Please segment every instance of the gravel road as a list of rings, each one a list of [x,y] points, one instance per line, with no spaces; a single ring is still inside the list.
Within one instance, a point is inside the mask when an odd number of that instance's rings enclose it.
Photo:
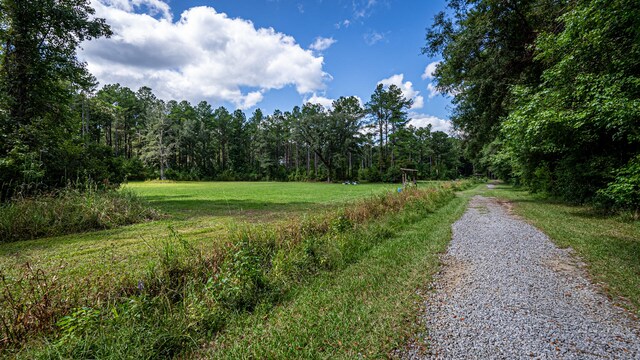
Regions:
[[[435,291],[429,291],[421,321],[427,332],[407,347],[401,357],[414,359],[640,359],[640,334],[638,322],[631,314],[615,306],[590,283],[585,272],[569,251],[557,248],[542,232],[511,215],[507,207],[498,203],[495,199],[476,196],[470,202],[469,209],[453,227],[453,238],[447,253],[443,258],[445,265],[433,284]]]

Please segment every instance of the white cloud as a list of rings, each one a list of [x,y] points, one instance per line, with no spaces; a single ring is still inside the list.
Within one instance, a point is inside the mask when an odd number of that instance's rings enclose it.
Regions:
[[[434,78],[434,73],[438,65],[442,61],[434,61],[436,62],[432,62],[426,66],[424,73],[421,75],[422,79],[426,79],[433,80]],[[441,93],[437,90],[435,85],[431,82],[427,85],[427,89],[429,93],[427,97],[432,98],[440,94]]]
[[[346,19],[341,22],[335,24],[335,26],[338,30],[339,29],[342,27],[347,28],[351,25],[351,21],[347,19]]]
[[[435,85],[432,84],[434,83],[429,83],[427,86],[427,89],[429,92],[428,98],[432,98],[440,94]]]
[[[371,31],[369,32],[364,34],[363,36],[365,43],[366,43],[370,46],[372,46],[381,41],[385,39],[385,35],[381,33],[375,31]]]
[[[277,32],[272,28],[255,28],[252,22],[237,18],[232,19],[210,7],[194,7],[183,12],[178,21],[173,22],[168,4],[159,0],[92,0],[92,5],[96,10],[96,16],[104,18],[111,25],[114,35],[108,39],[99,39],[83,43],[80,58],[88,63],[88,69],[102,84],[118,82],[135,90],[142,85],[150,86],[161,99],[186,99],[194,103],[201,100],[230,102],[241,108],[248,108],[260,102],[266,91],[292,85],[301,94],[307,94],[324,89],[326,81],[332,77],[323,71],[323,57],[314,55],[312,51],[303,49],[293,37]],[[134,13],[144,8],[149,14]]]
[[[113,8],[121,10],[129,13],[133,12],[137,9],[140,9],[145,6],[150,16],[154,16],[160,15],[164,19],[170,21],[173,16],[167,3],[159,0],[101,0],[103,4]]]
[[[377,3],[377,0],[353,0],[352,4],[353,10],[353,15],[354,19],[358,19],[368,17],[371,15],[372,9]]]
[[[254,92],[250,92],[245,96],[243,97],[242,102],[237,106],[241,109],[247,109],[252,107],[261,102],[263,98],[263,94],[262,91],[252,91]]]
[[[309,103],[314,104],[318,104],[322,105],[325,109],[331,109],[334,99],[326,98],[328,97],[318,96],[315,92],[311,97],[305,100],[304,99],[304,104]]]
[[[417,96],[413,98],[414,102],[411,108],[414,109],[419,109],[423,107],[424,105],[424,98],[421,96]]]
[[[419,95],[421,92],[414,90],[412,82],[408,81],[404,82],[404,74],[397,74],[385,79],[379,81],[379,84],[382,84],[386,86],[395,85],[399,87],[402,91],[405,98],[414,100],[411,109],[421,109],[424,105],[424,100],[423,96]]]
[[[335,43],[338,41],[336,39],[330,38],[317,37],[314,42],[314,43],[310,45],[310,49],[315,50],[319,52],[323,51],[327,49]]]
[[[421,79],[433,79],[434,77],[434,73],[438,64],[441,62],[439,61],[435,61],[437,62],[433,62],[427,65],[424,72],[421,77],[423,78]]]
[[[450,121],[436,117],[431,115],[416,113],[410,113],[409,116],[411,119],[408,124],[412,125],[418,128],[425,127],[431,124],[432,128],[432,131],[442,131],[448,134],[450,134],[452,130],[452,125]]]

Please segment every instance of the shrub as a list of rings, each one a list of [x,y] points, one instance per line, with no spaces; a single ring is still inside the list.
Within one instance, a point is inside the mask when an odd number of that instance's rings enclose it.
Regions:
[[[94,184],[83,188],[79,188],[70,186],[52,193],[31,197],[17,198],[0,206],[0,242],[9,242],[48,236],[52,236],[98,229],[106,229],[158,218],[159,214],[144,203],[131,191],[100,190]]]
[[[640,154],[634,158],[630,160],[628,164],[617,172],[615,180],[607,185],[607,187],[598,191],[598,200],[600,205],[606,208],[616,210],[631,211],[636,219],[640,217]]]
[[[148,179],[150,176],[150,172],[141,160],[137,158],[132,158],[130,159],[125,159],[123,163],[123,169],[126,175],[126,180],[133,180],[142,181]]]
[[[402,181],[402,173],[399,166],[393,166],[389,168],[388,168],[384,175],[382,176],[382,180],[383,182],[392,183],[398,183]]]

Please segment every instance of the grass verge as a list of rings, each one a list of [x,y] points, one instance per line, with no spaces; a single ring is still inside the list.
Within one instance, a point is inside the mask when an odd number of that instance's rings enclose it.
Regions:
[[[636,221],[620,216],[604,216],[590,207],[567,205],[505,185],[497,185],[493,190],[482,190],[482,195],[495,197],[507,200],[514,205],[514,212],[525,219],[544,232],[559,246],[563,248],[570,247],[586,262],[588,271],[593,281],[601,286],[610,297],[617,303],[640,315],[640,221]]]
[[[25,357],[94,358],[123,357],[146,358],[171,357],[199,345],[225,326],[237,314],[249,313],[281,303],[290,296],[291,291],[321,273],[337,270],[356,262],[374,246],[389,239],[397,229],[414,222],[447,203],[453,196],[452,191],[467,184],[446,184],[439,188],[383,194],[321,215],[265,226],[241,228],[225,241],[219,241],[220,247],[204,254],[177,235],[160,249],[157,262],[149,267],[146,275],[115,292],[116,297],[82,299],[86,305],[69,299],[76,289],[32,290],[30,279],[19,290],[25,292],[30,301],[27,314],[18,302],[5,313],[9,320],[21,320],[5,326],[5,339],[13,343],[19,342],[33,330],[59,330],[45,342],[44,348],[34,343]],[[11,287],[5,286],[4,291],[14,298]],[[98,288],[107,294],[114,294],[110,288]]]
[[[200,357],[221,359],[256,358],[346,358],[387,358],[393,349],[403,345],[408,336],[413,335],[415,315],[421,298],[415,292],[430,281],[439,266],[438,254],[445,251],[451,236],[451,224],[461,216],[466,206],[467,198],[457,197],[435,212],[399,232],[397,236],[375,247],[358,262],[339,272],[325,274],[300,291],[293,301],[277,307],[271,314],[257,313],[251,316],[237,318],[236,322],[198,353]]]

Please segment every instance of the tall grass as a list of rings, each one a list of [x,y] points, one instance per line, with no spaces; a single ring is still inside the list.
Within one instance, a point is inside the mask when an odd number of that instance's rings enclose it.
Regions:
[[[42,331],[50,333],[46,345],[22,354],[28,357],[89,358],[161,358],[174,356],[201,345],[239,314],[268,309],[288,299],[296,288],[323,272],[340,269],[356,261],[377,244],[390,238],[404,225],[415,222],[454,198],[453,192],[469,184],[457,183],[441,187],[382,194],[336,210],[268,225],[253,226],[248,225],[233,229],[219,247],[204,252],[191,246],[174,232],[158,251],[157,259],[141,279],[131,279],[123,289],[98,291],[93,299],[83,298],[77,302],[69,301],[73,296],[58,297],[48,305],[51,309],[43,321],[30,321],[38,326],[24,330],[19,321],[23,316],[14,311],[4,321],[4,337],[8,348],[18,348],[32,334]],[[8,283],[4,288],[5,293],[15,292],[17,288]],[[75,288],[76,294],[83,290]]]
[[[158,218],[159,214],[144,203],[131,191],[101,190],[94,186],[76,187],[70,186],[55,192],[32,197],[18,197],[7,203],[0,205],[0,243],[80,232],[91,230],[111,228]]]

